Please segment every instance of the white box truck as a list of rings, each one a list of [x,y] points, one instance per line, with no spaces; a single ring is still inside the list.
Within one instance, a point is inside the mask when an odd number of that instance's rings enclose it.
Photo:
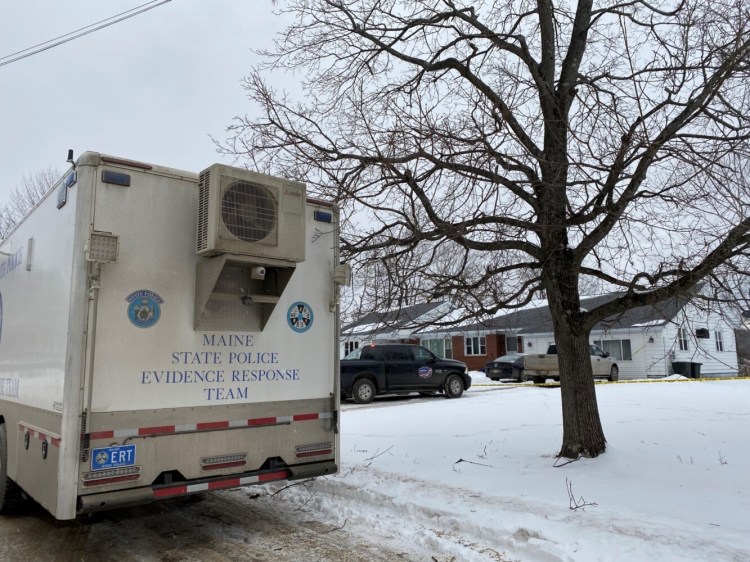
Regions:
[[[347,268],[338,264],[338,208],[306,197],[305,184],[217,164],[197,174],[86,151],[34,210],[0,244],[0,511],[9,511],[28,494],[58,519],[72,519],[84,513],[177,496],[272,481],[313,477],[336,472],[339,460],[338,288],[349,277]]]

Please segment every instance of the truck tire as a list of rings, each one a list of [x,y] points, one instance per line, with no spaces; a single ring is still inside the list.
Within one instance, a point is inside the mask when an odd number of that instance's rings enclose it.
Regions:
[[[619,370],[617,366],[618,365],[612,365],[608,379],[611,382],[617,382],[619,378]]]
[[[23,494],[20,488],[8,477],[7,470],[7,437],[5,424],[0,421],[0,513],[5,514],[16,512],[23,502]]]
[[[376,391],[375,385],[368,379],[363,378],[356,381],[353,387],[352,393],[352,397],[357,404],[367,404],[373,401]]]
[[[546,377],[534,376],[533,379],[533,383],[536,384],[544,384],[546,381]]]
[[[451,398],[458,398],[463,394],[464,390],[464,384],[460,377],[456,375],[450,375],[446,380],[444,386],[444,392],[446,397]]]
[[[519,382],[526,382],[530,380],[528,375],[524,369],[514,368],[513,369],[513,378],[514,378]]]

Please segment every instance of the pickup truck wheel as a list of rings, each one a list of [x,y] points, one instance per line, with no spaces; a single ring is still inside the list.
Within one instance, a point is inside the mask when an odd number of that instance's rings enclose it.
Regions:
[[[463,382],[459,376],[455,375],[451,375],[445,380],[444,391],[446,397],[451,398],[457,398],[462,395],[464,390],[464,386]]]
[[[619,370],[617,366],[613,365],[611,368],[608,380],[612,382],[617,382],[619,378]]]
[[[353,386],[352,396],[355,402],[359,404],[367,404],[373,401],[376,391],[374,384],[368,379],[358,379]]]
[[[530,380],[528,375],[524,369],[520,369],[514,368],[513,372],[514,376],[518,381],[519,382],[526,382]]]
[[[533,383],[536,384],[543,384],[546,382],[546,378],[544,377],[533,376]]]
[[[23,494],[21,490],[7,475],[7,437],[5,423],[0,423],[0,513],[6,514],[15,512],[22,504],[23,500]]]

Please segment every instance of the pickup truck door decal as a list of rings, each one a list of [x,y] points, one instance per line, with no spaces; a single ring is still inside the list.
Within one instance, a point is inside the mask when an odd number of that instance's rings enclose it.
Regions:
[[[425,388],[424,384],[438,386],[439,378],[430,363],[434,358],[430,355],[419,355],[423,348],[417,347],[402,347],[387,351],[387,361],[392,389],[397,389]]]

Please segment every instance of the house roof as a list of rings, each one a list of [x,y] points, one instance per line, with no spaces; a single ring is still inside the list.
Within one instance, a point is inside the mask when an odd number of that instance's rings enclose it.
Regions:
[[[441,307],[444,309],[450,307],[450,303],[443,301],[438,301],[397,308],[397,309],[382,312],[376,311],[370,313],[358,320],[342,327],[342,335],[373,336],[381,334],[391,333],[407,329],[414,331],[431,320],[435,319],[440,312]]]
[[[520,334],[526,334],[549,333],[553,332],[552,316],[546,301],[540,301],[539,303],[493,318],[444,330],[429,330],[433,333],[452,332],[458,331],[465,332],[484,332],[488,331],[509,332]],[[660,326],[674,318],[689,300],[683,297],[674,297],[655,305],[648,305],[634,308],[622,313],[610,317],[594,326],[593,330],[609,330],[633,327],[645,328],[651,326]],[[624,294],[619,292],[604,295],[581,298],[581,308],[586,309],[592,309],[607,303]]]

